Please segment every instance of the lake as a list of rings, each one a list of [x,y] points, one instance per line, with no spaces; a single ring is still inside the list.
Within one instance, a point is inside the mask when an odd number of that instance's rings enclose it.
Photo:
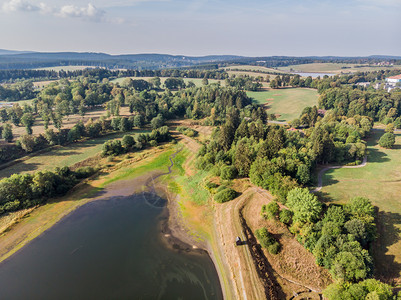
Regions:
[[[0,264],[0,299],[173,299],[223,299],[217,271],[207,253],[196,253],[177,250],[167,247],[161,232],[161,223],[166,217],[165,201],[152,194],[136,194],[131,196],[117,197],[90,202],[74,211],[8,259]],[[152,203],[159,207],[148,204]]]

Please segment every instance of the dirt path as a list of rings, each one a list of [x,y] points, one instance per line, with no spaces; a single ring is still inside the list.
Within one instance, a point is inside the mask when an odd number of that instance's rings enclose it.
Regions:
[[[243,240],[247,240],[241,226],[239,211],[249,200],[254,192],[253,190],[247,190],[238,198],[228,203],[222,204],[214,204],[215,208],[215,227],[217,238],[217,246],[226,264],[233,287],[235,293],[236,299],[243,299],[247,300],[258,299],[267,299],[264,291],[264,287],[255,269],[253,260],[247,245],[235,246],[235,240],[236,236],[240,236]]]
[[[323,168],[318,174],[318,187],[311,191],[313,192],[317,192],[321,190],[323,186],[323,174],[329,170],[334,169],[347,168],[351,169],[356,168],[361,168],[366,166],[367,164],[367,155],[364,156],[363,161],[360,165],[354,166],[331,166]]]

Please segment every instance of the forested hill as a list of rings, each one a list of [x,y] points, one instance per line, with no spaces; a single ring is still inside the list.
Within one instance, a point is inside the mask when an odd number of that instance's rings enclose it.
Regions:
[[[302,57],[279,56],[259,57],[249,57],[230,55],[191,56],[160,54],[136,54],[112,55],[104,53],[84,52],[56,52],[52,53],[40,52],[24,52],[4,50],[0,49],[0,69],[24,69],[76,65],[102,67],[112,69],[120,68],[141,70],[146,69],[160,69],[204,66],[210,69],[212,64],[217,68],[217,65],[234,64],[252,64],[269,67],[275,67],[286,66],[296,64],[304,64],[318,62],[370,63],[380,62],[384,60],[396,63],[401,63],[401,57],[387,56],[351,57],[336,57],[332,56],[320,57],[316,56]]]
[[[178,55],[180,56],[161,54],[137,54],[113,55],[102,53],[90,53],[66,52],[46,53],[38,52],[36,53],[8,54],[0,55],[0,69],[19,69],[36,68],[57,66],[80,65],[113,68],[144,69],[153,69],[176,68],[192,66],[202,64],[221,62],[226,62],[241,58],[240,56],[223,55],[195,57]]]

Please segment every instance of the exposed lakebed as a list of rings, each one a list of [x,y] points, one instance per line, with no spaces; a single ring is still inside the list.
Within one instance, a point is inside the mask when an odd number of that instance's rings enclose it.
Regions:
[[[93,201],[77,209],[11,257],[0,264],[0,299],[223,299],[217,271],[207,253],[197,253],[168,248],[161,232],[161,225],[166,216],[165,200],[151,193],[126,196],[117,196],[102,200]]]

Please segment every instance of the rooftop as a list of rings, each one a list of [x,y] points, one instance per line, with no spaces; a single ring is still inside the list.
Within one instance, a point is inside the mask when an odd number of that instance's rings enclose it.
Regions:
[[[399,75],[388,77],[388,79],[401,79],[401,74]]]

